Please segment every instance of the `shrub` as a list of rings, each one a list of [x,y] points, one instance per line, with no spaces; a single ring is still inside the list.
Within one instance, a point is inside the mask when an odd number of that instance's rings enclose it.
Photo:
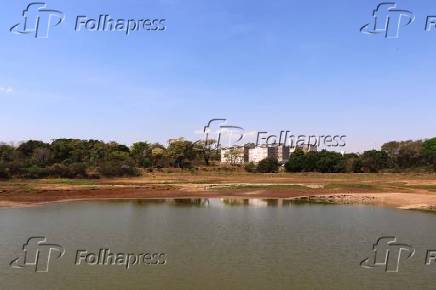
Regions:
[[[68,170],[69,172],[70,178],[84,178],[88,177],[86,169],[87,169],[86,164],[79,162],[75,163],[73,163],[68,166]]]
[[[67,166],[63,164],[59,163],[56,163],[54,164],[48,168],[48,169],[50,176],[60,178],[68,178],[69,176],[69,170]]]
[[[10,178],[10,171],[8,167],[4,164],[0,164],[0,179],[6,179]]]
[[[99,165],[98,170],[98,171],[102,176],[109,177],[135,176],[139,176],[139,170],[135,167],[128,164],[124,164],[120,162],[114,161],[106,161],[108,162],[103,162]]]
[[[258,163],[257,168],[257,172],[264,173],[273,173],[278,172],[279,167],[280,165],[276,158],[265,158]]]
[[[251,173],[256,172],[257,168],[255,164],[256,163],[250,162],[248,163],[246,163],[244,167],[244,168],[246,171]]]
[[[296,149],[294,153],[293,152],[288,161],[288,162],[285,163],[285,168],[287,172],[301,172],[304,170],[305,158],[304,153],[302,150],[298,149]]]
[[[49,172],[47,168],[42,168],[34,165],[28,168],[25,168],[23,173],[22,177],[26,178],[33,179],[45,178],[49,176]]]
[[[84,178],[88,176],[86,170],[86,166],[84,163],[76,162],[78,163],[73,163],[69,165],[67,165],[60,163],[56,163],[48,168],[48,172],[51,177],[64,178]]]
[[[340,153],[335,152],[331,151],[327,151],[323,150],[324,151],[318,152],[318,161],[316,165],[317,172],[318,171],[322,173],[334,173],[345,172],[345,165],[343,157]]]
[[[146,158],[142,160],[141,165],[144,168],[151,168],[152,166],[152,161],[148,158]]]
[[[386,152],[384,151],[370,150],[372,151],[365,151],[361,156],[362,170],[365,172],[375,173],[378,172],[383,169],[387,168],[388,162],[388,156]]]

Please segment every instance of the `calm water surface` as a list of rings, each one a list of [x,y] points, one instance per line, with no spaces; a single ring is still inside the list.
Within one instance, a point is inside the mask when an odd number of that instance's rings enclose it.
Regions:
[[[436,249],[436,215],[427,213],[403,211],[385,208],[297,204],[286,202],[255,200],[229,200],[211,199],[184,201],[176,200],[100,202],[77,202],[22,209],[0,209],[0,289],[110,289],[341,289],[436,289],[436,265],[424,266],[426,249]],[[359,263],[371,254],[372,245],[380,236],[397,236],[399,242],[411,244],[416,248],[416,255],[411,259],[400,262],[400,273],[386,273],[381,269],[362,269]],[[80,249],[97,252],[103,247],[117,253],[133,253],[156,252],[166,254],[166,265],[136,265],[127,270],[121,266],[103,266],[75,265],[76,251]],[[31,236],[46,236],[49,242],[61,245],[67,250],[61,259],[51,259],[48,273],[35,273],[32,267],[17,269],[8,267],[11,260],[23,254],[22,246]]]

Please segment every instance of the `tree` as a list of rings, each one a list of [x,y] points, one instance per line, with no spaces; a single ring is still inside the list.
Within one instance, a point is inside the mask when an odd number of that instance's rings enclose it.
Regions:
[[[30,140],[23,143],[18,146],[17,151],[21,153],[25,156],[27,157],[31,157],[34,151],[38,148],[47,148],[50,146],[42,141]]]
[[[391,141],[382,145],[381,150],[386,152],[388,156],[389,157],[394,159],[395,158],[398,156],[400,148],[400,142],[396,141]]]
[[[257,171],[261,173],[273,173],[278,172],[278,170],[280,165],[277,159],[275,158],[265,158],[258,163],[257,167]]]
[[[49,148],[47,148],[39,147],[41,148],[37,148],[33,151],[32,158],[33,163],[39,166],[45,166],[49,164],[51,160],[52,156],[51,152]]]
[[[400,146],[398,154],[398,164],[400,168],[410,168],[417,167],[421,165],[423,165],[422,150],[422,142],[423,141],[420,140],[416,141],[410,141],[400,142]]]
[[[178,168],[183,168],[193,160],[195,155],[193,148],[193,143],[189,141],[181,140],[177,140],[170,143],[167,149],[167,153],[170,160],[173,165]]]
[[[398,157],[400,150],[400,142],[395,141],[391,141],[382,145],[381,150],[385,152],[388,156],[388,161],[389,165],[387,165],[391,168],[399,167],[398,162]]]
[[[0,179],[7,179],[11,177],[10,174],[10,169],[4,164],[0,162]]]
[[[362,173],[362,165],[361,160],[359,155],[354,153],[347,153],[349,154],[344,154],[343,159],[344,168],[345,172],[351,172],[358,173]]]
[[[8,162],[13,161],[15,153],[15,149],[13,146],[2,144],[4,145],[0,145],[0,162]]]
[[[240,164],[244,162],[243,158],[243,147],[242,149],[237,147],[232,147],[228,149],[227,149],[224,154],[224,157],[229,164],[233,166]],[[242,151],[242,157],[241,154],[241,149]]]
[[[362,170],[365,172],[370,172],[374,173],[378,172],[382,169],[387,168],[388,160],[388,156],[386,152],[384,151],[370,150],[372,151],[366,151],[362,154],[361,158],[362,166]]]
[[[202,141],[198,141],[194,143],[194,151],[199,153],[199,154],[203,159],[206,166],[209,166],[211,160],[218,160],[219,158],[218,150],[214,147],[217,141],[212,139],[208,139],[210,140]]]
[[[436,171],[436,137],[425,141],[422,146],[422,153],[427,163],[431,165],[432,166],[434,171]]]
[[[248,172],[252,173],[257,171],[257,167],[255,163],[253,162],[248,162],[250,163],[246,163],[244,167],[244,169]]]
[[[159,168],[164,167],[166,159],[167,156],[165,147],[159,144],[153,144],[152,149],[152,160],[153,166]]]
[[[93,166],[97,166],[100,161],[107,160],[108,158],[108,152],[106,144],[102,141],[96,140],[88,140],[87,144],[86,145],[88,152],[87,156],[85,157],[83,161],[88,163]]]
[[[424,165],[424,160],[422,154],[422,147],[423,143],[422,140],[413,141],[411,140],[398,142],[392,141],[387,143],[382,146],[382,151],[387,153],[388,158],[388,162],[387,167],[392,168],[411,168],[420,166]]]
[[[305,160],[304,151],[298,148],[290,155],[290,157],[287,163],[285,163],[285,168],[287,172],[301,172],[304,170],[304,166]]]
[[[317,164],[317,171],[324,173],[334,173],[343,172],[345,171],[345,167],[344,160],[342,154],[341,154],[337,152],[322,150],[324,151],[318,152],[319,158]]]
[[[137,142],[132,145],[130,152],[131,156],[134,160],[138,166],[142,167],[147,168],[152,166],[152,149],[150,144],[146,142]]]
[[[83,141],[78,139],[56,139],[51,143],[50,148],[53,154],[54,161],[58,163],[64,163],[79,162],[83,160],[86,153],[87,155],[87,151]]]
[[[304,154],[302,155],[304,156],[301,160],[302,167],[302,171],[309,172],[311,172],[318,171],[320,156],[319,152],[313,151],[311,151]]]

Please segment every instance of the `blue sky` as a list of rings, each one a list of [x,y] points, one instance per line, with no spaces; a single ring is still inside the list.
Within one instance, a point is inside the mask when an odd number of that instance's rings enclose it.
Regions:
[[[250,131],[254,130],[276,132],[289,130],[296,134],[344,134],[348,136],[346,151],[360,151],[378,147],[386,141],[436,137],[436,98],[435,94],[436,46],[436,31],[424,31],[426,16],[436,15],[436,4],[432,1],[397,1],[398,8],[413,11],[416,21],[401,30],[399,39],[386,39],[381,35],[366,35],[359,32],[361,26],[372,21],[372,12],[379,1],[313,1],[181,0],[67,1],[51,0],[46,2],[49,8],[64,11],[66,18],[62,24],[51,29],[48,39],[36,39],[28,35],[18,35],[8,32],[11,26],[22,21],[21,13],[29,1],[5,0],[2,4],[0,23],[0,140],[7,142],[34,139],[47,140],[64,137],[112,140],[128,144],[141,140],[166,142],[169,138],[183,136],[194,139],[199,137],[194,133],[212,118],[221,117]],[[166,18],[167,29],[162,32],[138,31],[127,36],[120,32],[74,32],[75,16],[80,15],[97,18],[99,14],[108,14],[115,18]]]

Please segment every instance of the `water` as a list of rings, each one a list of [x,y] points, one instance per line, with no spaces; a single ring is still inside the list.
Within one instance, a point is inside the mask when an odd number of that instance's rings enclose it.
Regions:
[[[436,249],[436,215],[427,213],[403,211],[383,208],[323,205],[297,204],[286,202],[255,200],[226,201],[213,199],[185,201],[165,200],[153,201],[78,202],[23,209],[0,209],[0,289],[118,289],[338,289],[436,289],[436,264],[425,266],[426,249]],[[372,245],[380,236],[395,235],[399,242],[410,244],[416,248],[416,255],[408,260],[401,260],[399,273],[385,273],[383,268],[367,269],[360,267],[360,262],[371,254]],[[108,265],[75,265],[77,250],[96,252],[100,249],[108,249],[115,253],[165,253],[165,265],[136,265],[127,270],[124,266]],[[48,242],[61,245],[66,251],[62,258],[51,257],[47,273],[36,273],[34,266],[17,269],[9,267],[9,262],[23,254],[22,246],[31,236],[46,236]]]

